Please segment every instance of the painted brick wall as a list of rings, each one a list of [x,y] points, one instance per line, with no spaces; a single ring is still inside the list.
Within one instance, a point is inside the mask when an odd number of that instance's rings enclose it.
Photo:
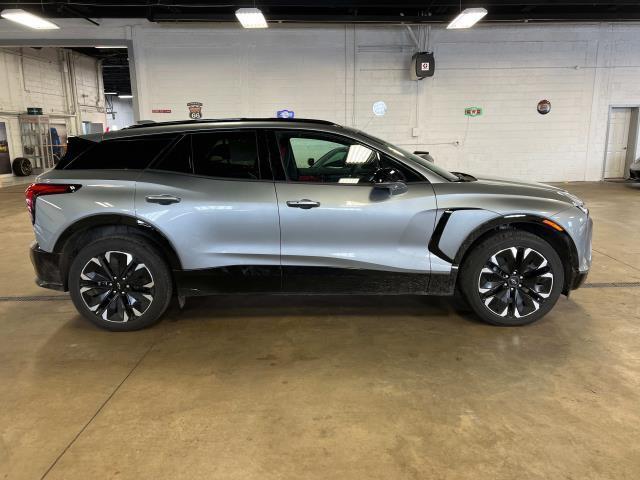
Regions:
[[[424,47],[436,52],[436,76],[419,82],[409,80],[409,60],[416,47],[404,27],[365,27],[357,26],[276,28],[248,32],[232,26],[212,29],[183,29],[152,25],[135,27],[133,34],[140,117],[161,120],[188,118],[187,101],[201,101],[204,117],[273,116],[279,108],[293,109],[299,117],[322,118],[361,128],[404,147],[431,151],[438,163],[448,168],[478,174],[544,181],[597,180],[601,178],[609,106],[616,104],[640,104],[640,25],[602,25],[479,27],[466,31],[450,31],[440,28],[416,30]],[[385,100],[389,112],[383,117],[374,117],[371,109],[374,101]],[[552,101],[552,112],[544,116],[536,113],[536,104],[543,98]],[[464,117],[465,106],[482,106],[484,115],[474,118]],[[151,109],[172,109],[172,114],[153,114]]]
[[[22,147],[19,130],[18,114],[25,113],[27,107],[42,107],[43,113],[50,116],[51,124],[56,127],[61,135],[77,133],[75,124],[72,119],[73,105],[69,98],[70,94],[69,86],[72,76],[59,49],[53,48],[34,49],[30,48],[0,48],[0,120],[7,124],[11,158],[22,155]],[[103,91],[100,68],[95,59],[76,53],[72,54],[80,120],[105,123]]]

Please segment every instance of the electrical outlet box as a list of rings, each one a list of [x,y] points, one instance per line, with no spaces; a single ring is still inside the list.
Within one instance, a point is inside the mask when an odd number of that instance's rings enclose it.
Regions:
[[[419,137],[421,132],[420,133],[420,129],[418,127],[414,127],[412,130],[412,136],[415,137]]]

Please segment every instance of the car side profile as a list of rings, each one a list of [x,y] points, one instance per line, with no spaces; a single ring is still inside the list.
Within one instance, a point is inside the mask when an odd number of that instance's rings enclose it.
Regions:
[[[447,171],[420,157],[363,132],[320,120],[237,119],[188,121],[138,125],[118,131],[71,138],[67,152],[54,169],[42,175],[25,191],[36,239],[30,252],[40,286],[69,292],[78,311],[95,324],[106,329],[124,331],[148,327],[159,320],[173,296],[243,293],[294,294],[380,294],[451,295],[459,291],[480,318],[494,325],[522,325],[537,320],[550,311],[559,297],[580,286],[590,269],[592,221],[581,199],[553,186],[473,177]]]

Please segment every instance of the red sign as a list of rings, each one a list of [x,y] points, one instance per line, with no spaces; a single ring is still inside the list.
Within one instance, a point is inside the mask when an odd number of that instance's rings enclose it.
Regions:
[[[152,113],[170,113],[173,111],[170,109],[154,109],[153,108]]]

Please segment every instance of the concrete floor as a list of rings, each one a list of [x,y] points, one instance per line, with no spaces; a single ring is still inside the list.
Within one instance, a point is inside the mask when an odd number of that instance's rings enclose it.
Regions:
[[[568,184],[566,188],[586,199],[595,219],[594,266],[589,281],[594,286],[577,291],[537,324],[520,328],[495,328],[456,313],[448,300],[433,298],[380,297],[306,298],[231,297],[190,300],[184,313],[172,307],[164,322],[150,330],[118,335],[99,330],[80,318],[64,295],[36,288],[26,250],[33,237],[19,186],[0,190],[0,459],[0,478],[11,479],[197,479],[579,479],[638,479],[640,470],[640,287],[597,287],[604,282],[640,282],[640,187],[623,184]],[[20,301],[16,296],[42,296],[38,301]]]

